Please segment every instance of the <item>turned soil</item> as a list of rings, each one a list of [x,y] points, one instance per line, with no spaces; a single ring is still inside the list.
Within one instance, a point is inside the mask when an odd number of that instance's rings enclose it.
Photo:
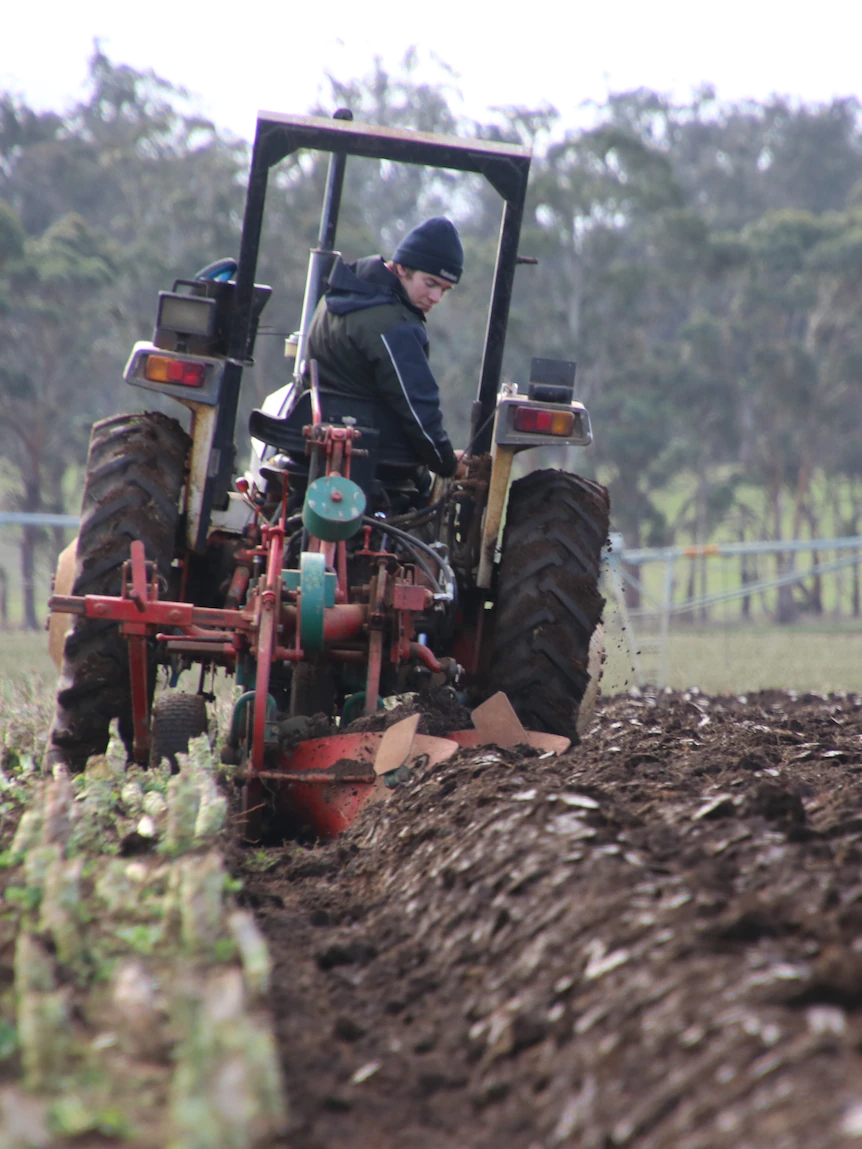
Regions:
[[[857,697],[789,696],[775,692],[735,698],[690,693],[608,699],[585,742],[557,760],[486,748],[464,752],[402,786],[384,803],[367,807],[351,831],[335,844],[309,849],[293,845],[254,856],[266,873],[246,874],[246,896],[268,938],[275,962],[273,1007],[295,1127],[284,1144],[300,1149],[538,1149],[546,1147],[827,1147],[859,1143],[862,1127],[862,704]]]

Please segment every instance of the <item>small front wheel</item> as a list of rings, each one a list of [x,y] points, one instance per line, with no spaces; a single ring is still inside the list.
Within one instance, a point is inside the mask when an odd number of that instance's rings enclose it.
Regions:
[[[169,761],[173,774],[179,771],[177,753],[187,753],[189,744],[192,739],[208,732],[207,704],[201,695],[172,692],[160,695],[153,706],[150,743],[150,767],[157,767],[165,758]]]

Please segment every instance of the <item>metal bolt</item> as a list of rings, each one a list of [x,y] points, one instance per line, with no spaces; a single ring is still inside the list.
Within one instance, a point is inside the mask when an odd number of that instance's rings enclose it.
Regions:
[[[343,499],[342,493],[338,490],[332,490],[330,497],[331,501],[335,503],[340,503]]]

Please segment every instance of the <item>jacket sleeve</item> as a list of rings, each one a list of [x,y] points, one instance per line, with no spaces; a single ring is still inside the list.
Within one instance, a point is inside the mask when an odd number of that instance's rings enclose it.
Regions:
[[[405,429],[406,435],[419,458],[441,477],[448,477],[454,473],[457,461],[449,439],[443,427],[439,389],[430,367],[427,354],[428,337],[421,323],[404,322],[379,332],[367,334],[371,345],[363,349],[373,364],[378,394],[398,415]]]

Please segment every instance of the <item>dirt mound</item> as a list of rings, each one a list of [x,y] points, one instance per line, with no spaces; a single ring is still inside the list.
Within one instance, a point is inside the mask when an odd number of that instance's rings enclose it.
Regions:
[[[522,756],[512,751],[467,750],[395,792],[388,802],[367,808],[348,836],[314,851],[293,846],[254,857],[269,872],[246,875],[246,893],[268,938],[276,964],[274,1004],[285,1075],[296,1125],[288,1143],[296,1149],[404,1149],[646,1146],[823,1147],[854,1144],[862,1132],[862,705],[857,698],[769,695],[713,699],[694,693],[609,700],[588,739],[561,759]]]
[[[421,716],[417,732],[434,736],[444,736],[448,731],[472,728],[471,712],[468,707],[460,703],[453,689],[448,687],[428,689],[420,695],[415,693],[400,697],[398,704],[391,709],[383,709],[356,719],[343,729],[345,733],[361,733],[367,731],[381,731],[419,711]]]

